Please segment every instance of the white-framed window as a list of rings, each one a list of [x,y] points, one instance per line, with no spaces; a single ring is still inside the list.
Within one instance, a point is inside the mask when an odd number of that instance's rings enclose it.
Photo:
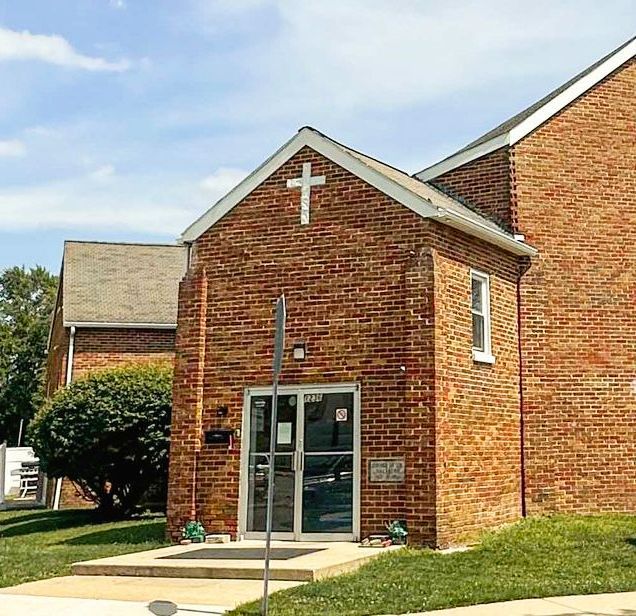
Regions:
[[[495,360],[492,354],[491,339],[490,289],[490,280],[488,275],[479,271],[471,270],[470,274],[471,282],[471,301],[472,323],[472,351],[474,360],[480,362],[493,364]]]

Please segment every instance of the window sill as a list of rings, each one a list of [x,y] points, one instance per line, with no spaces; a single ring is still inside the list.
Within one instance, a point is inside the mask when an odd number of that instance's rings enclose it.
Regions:
[[[472,350],[473,357],[473,361],[475,362],[493,365],[495,364],[495,358],[492,354],[476,350]]]

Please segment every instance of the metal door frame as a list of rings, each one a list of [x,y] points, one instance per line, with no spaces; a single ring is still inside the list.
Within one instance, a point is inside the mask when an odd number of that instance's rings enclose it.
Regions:
[[[292,456],[292,461],[295,472],[294,497],[294,532],[273,532],[272,538],[278,540],[313,541],[357,541],[360,537],[360,492],[361,472],[360,439],[360,386],[354,382],[340,384],[279,385],[279,395],[297,394],[296,448],[294,452],[283,454]],[[303,478],[302,461],[304,461],[304,396],[308,393],[353,393],[353,410],[354,414],[353,435],[353,507],[352,533],[302,533],[302,520]],[[238,536],[242,539],[265,539],[265,532],[247,532],[249,481],[250,400],[252,396],[272,395],[272,386],[268,387],[250,387],[244,389],[244,398],[241,441]]]

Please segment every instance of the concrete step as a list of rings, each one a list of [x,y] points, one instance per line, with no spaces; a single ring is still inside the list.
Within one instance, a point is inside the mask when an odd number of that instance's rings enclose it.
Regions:
[[[264,560],[258,559],[223,558],[218,551],[215,558],[183,558],[190,553],[210,546],[199,545],[173,546],[150,551],[72,564],[72,574],[77,575],[106,576],[131,576],[177,578],[234,579],[261,580],[264,572]],[[337,542],[329,543],[306,543],[274,542],[272,547],[286,550],[290,548],[305,548],[312,551],[298,556],[271,560],[270,574],[271,580],[303,582],[309,582],[353,571],[365,563],[381,554],[400,548],[396,546],[383,549],[363,548],[354,543]],[[253,550],[264,547],[262,541],[245,541],[214,546],[215,550],[231,550],[235,557],[237,549]]]

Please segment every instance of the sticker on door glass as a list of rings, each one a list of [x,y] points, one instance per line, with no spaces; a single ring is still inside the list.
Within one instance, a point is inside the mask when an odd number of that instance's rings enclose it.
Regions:
[[[304,399],[305,403],[311,403],[322,402],[323,398],[323,394],[321,393],[316,393],[312,394],[305,394],[305,395]]]
[[[338,422],[346,422],[348,418],[348,409],[346,408],[337,408],[335,414],[335,420]]]
[[[292,443],[292,422],[280,422],[277,426],[277,445],[288,445]]]

